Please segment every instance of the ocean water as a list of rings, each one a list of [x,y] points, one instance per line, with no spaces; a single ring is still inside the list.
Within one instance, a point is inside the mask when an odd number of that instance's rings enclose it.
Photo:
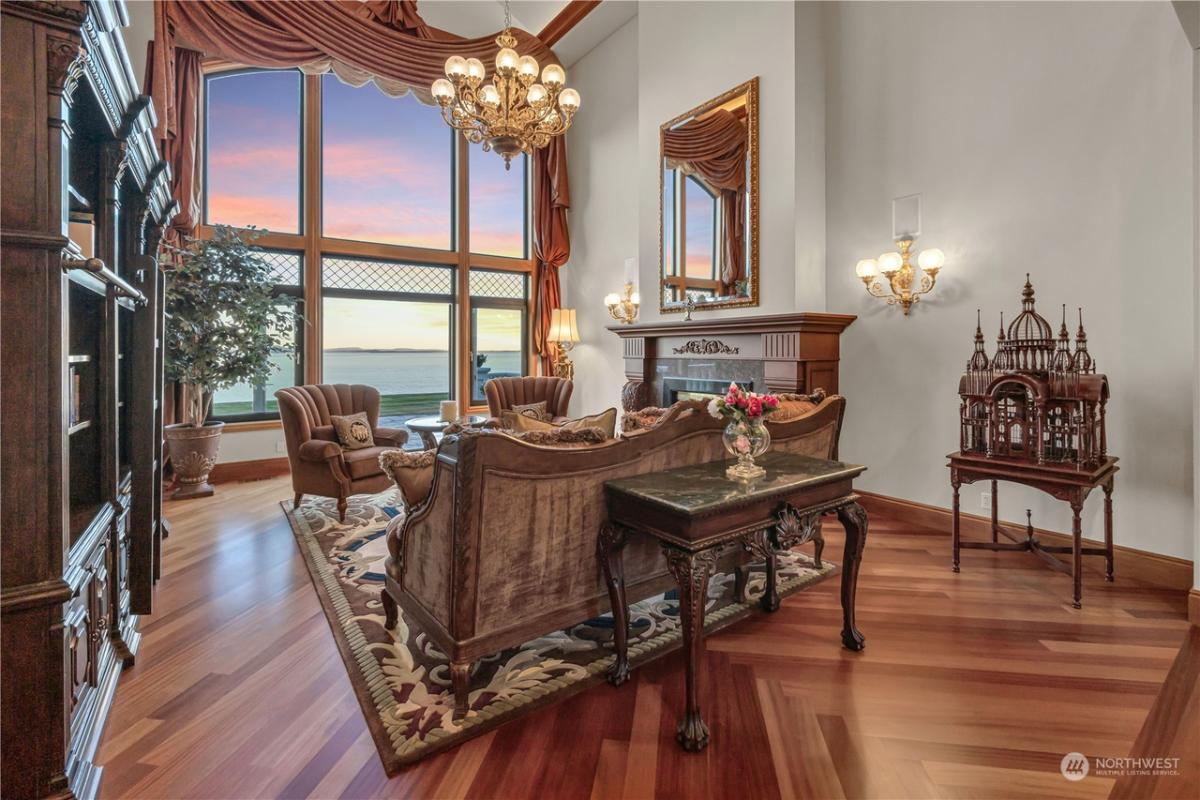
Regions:
[[[356,383],[374,386],[384,395],[450,393],[450,355],[448,351],[412,351],[390,352],[356,351],[326,351],[323,355],[323,383]],[[521,353],[516,351],[486,352],[487,360],[483,366],[491,369],[476,376],[482,382],[498,373],[512,375],[521,373]],[[278,353],[274,359],[280,370],[273,375],[266,388],[266,397],[270,400],[277,389],[294,385],[294,367],[291,357]],[[216,399],[218,403],[252,402],[254,389],[247,385],[220,391]]]

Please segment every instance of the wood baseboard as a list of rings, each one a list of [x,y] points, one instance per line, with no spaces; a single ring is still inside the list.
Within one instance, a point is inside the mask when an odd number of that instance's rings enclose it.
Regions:
[[[1193,564],[1190,560],[1154,553],[1116,544],[1113,550],[1116,576],[1130,577],[1167,588],[1189,593],[1189,617],[1195,621],[1200,613],[1200,607],[1193,612],[1193,606],[1200,605],[1200,593],[1193,589]],[[902,519],[908,524],[944,532],[949,538],[952,526],[952,510],[869,492],[860,491],[862,505],[870,512],[875,511]],[[985,540],[991,538],[991,522],[989,517],[960,512],[960,531],[963,539]],[[1049,543],[1070,545],[1070,535],[1035,527],[1035,534]],[[1016,536],[1025,536],[1025,525],[1001,520],[1000,525]],[[1084,568],[1103,572],[1103,559],[1084,557]],[[1084,546],[1103,546],[1102,542],[1084,539]],[[949,543],[946,554],[949,560]]]
[[[210,483],[224,483],[260,480],[289,474],[290,470],[289,460],[285,457],[272,458],[220,463],[214,466],[209,479]]]
[[[1188,618],[1190,623],[1195,626],[1200,626],[1200,587],[1193,587],[1188,594]]]

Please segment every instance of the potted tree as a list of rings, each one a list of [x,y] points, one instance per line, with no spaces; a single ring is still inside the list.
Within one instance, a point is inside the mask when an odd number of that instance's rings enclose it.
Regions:
[[[165,436],[178,483],[173,499],[210,496],[214,490],[207,480],[217,458],[224,422],[208,420],[214,392],[243,383],[264,384],[277,369],[270,356],[288,345],[295,318],[292,308],[280,306],[273,292],[269,264],[251,243],[260,234],[252,229],[240,232],[218,225],[211,240],[188,240],[184,247],[174,249],[176,266],[168,274],[165,291],[165,378],[180,384],[182,396],[178,410],[179,422],[165,427]]]

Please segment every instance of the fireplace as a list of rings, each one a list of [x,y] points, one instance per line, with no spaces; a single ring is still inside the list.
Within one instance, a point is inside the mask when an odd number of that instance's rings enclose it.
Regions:
[[[661,405],[667,407],[680,400],[710,399],[714,397],[724,397],[729,385],[729,380],[679,377],[663,377],[662,382],[662,398]],[[754,382],[750,380],[735,380],[743,390],[754,391]]]
[[[659,321],[613,326],[608,329],[622,338],[626,383],[622,391],[622,407],[630,412],[660,401],[664,406],[685,397],[707,397],[723,394],[731,380],[756,391],[809,393],[819,388],[830,394],[837,394],[840,334],[855,318],[850,315],[804,312],[800,313],[674,321]]]

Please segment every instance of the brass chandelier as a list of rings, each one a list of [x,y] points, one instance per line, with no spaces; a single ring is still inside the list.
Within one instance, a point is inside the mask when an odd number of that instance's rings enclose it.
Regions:
[[[485,83],[486,68],[480,59],[451,56],[445,63],[446,78],[439,78],[431,85],[431,93],[440,106],[443,118],[450,127],[463,133],[469,142],[482,143],[484,151],[493,150],[504,158],[506,170],[510,168],[512,158],[519,153],[532,154],[533,150],[545,147],[552,137],[565,133],[581,103],[579,92],[565,87],[565,70],[557,64],[549,64],[540,70],[536,59],[528,55],[520,56],[515,49],[518,40],[512,35],[509,8],[505,1],[505,28],[495,41],[499,47],[491,82]]]

